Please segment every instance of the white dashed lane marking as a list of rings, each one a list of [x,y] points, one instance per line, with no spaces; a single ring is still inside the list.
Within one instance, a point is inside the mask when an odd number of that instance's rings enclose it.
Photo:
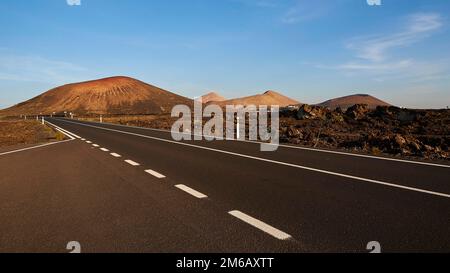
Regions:
[[[191,188],[185,185],[181,184],[174,186],[190,194],[195,197],[200,199],[205,198],[207,198],[207,195],[206,195]]]
[[[63,121],[66,122],[76,124],[80,126],[84,126],[118,133],[146,138],[184,146],[191,147],[225,154],[255,160],[286,166],[333,176],[343,177],[351,180],[361,181],[406,190],[418,192],[448,198],[450,198],[450,194],[440,192],[436,192],[428,190],[417,188],[405,186],[393,183],[390,183],[372,179],[361,177],[320,169],[274,160],[244,154],[202,146],[188,143],[180,142],[173,140],[145,135],[124,131],[108,128],[79,123],[76,123],[68,121]],[[450,165],[438,165],[434,164],[432,165],[448,168],[450,168]],[[420,162],[416,164],[426,164]]]
[[[131,160],[125,160],[125,162],[133,166],[139,166],[140,164]]]
[[[157,172],[150,169],[144,171],[147,172],[147,173],[152,175],[156,177],[157,178],[161,179],[167,177]]]
[[[237,210],[234,210],[227,213],[250,225],[276,238],[280,240],[287,240],[292,238],[292,236],[272,226],[261,221],[242,212]],[[179,184],[174,186],[175,187],[195,197],[200,199],[207,198],[208,196],[187,186],[183,184]],[[157,178],[161,179],[167,177],[151,169],[147,169],[145,172]],[[134,161],[128,159],[124,161],[133,166],[140,166],[140,164]],[[101,147],[97,144],[92,144],[92,142],[85,139],[81,137],[81,140],[95,147]],[[118,158],[122,156],[120,154],[114,153],[109,153],[114,157]],[[100,150],[105,152],[109,152],[109,150],[105,148],[100,148]]]
[[[263,222],[246,214],[236,210],[232,211],[230,211],[229,214],[251,225],[256,228],[260,229],[260,230],[265,232],[280,240],[286,240],[292,238],[292,236]]]

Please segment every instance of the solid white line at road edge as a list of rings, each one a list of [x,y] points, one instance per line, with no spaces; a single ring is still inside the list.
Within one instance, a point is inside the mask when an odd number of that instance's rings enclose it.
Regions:
[[[185,185],[181,184],[177,185],[174,186],[181,190],[187,193],[188,193],[193,196],[200,199],[205,198],[207,198],[207,195],[206,195],[191,188]]]
[[[65,140],[57,142],[53,142],[40,145],[24,148],[16,150],[0,153],[0,156],[16,153],[29,150],[35,149],[52,145],[63,143],[74,140],[72,139],[68,139],[70,140]]]
[[[230,155],[266,162],[301,169],[330,175],[335,176],[347,178],[354,180],[362,181],[386,186],[417,192],[438,196],[448,198],[450,198],[450,194],[446,194],[444,193],[431,191],[418,188],[410,187],[376,180],[334,172],[294,164],[263,158],[222,150],[218,149],[201,146],[187,143],[180,142],[173,140],[155,137],[124,131],[108,128],[85,124],[72,122],[63,120],[65,122],[76,124],[80,126],[95,128],[102,130],[110,131],[124,134],[131,135],[154,140],[190,147],[211,151],[217,152]]]
[[[292,238],[292,236],[263,222],[246,214],[236,210],[228,212],[228,213],[233,216],[263,231],[280,240],[287,240]]]
[[[59,129],[66,135],[70,135],[71,138],[76,138],[81,139],[81,137],[71,132],[56,125],[52,123],[45,120],[45,122],[46,122],[51,125],[58,129]]]
[[[66,136],[69,137],[70,140],[74,140],[77,139],[72,136],[68,134],[60,129],[55,127],[54,129]]]
[[[145,170],[145,172],[156,177],[157,178],[161,179],[167,177],[157,172],[150,169],[147,170]]]
[[[125,160],[125,162],[133,166],[139,166],[140,164],[131,160]]]
[[[69,137],[70,141],[71,140],[77,139],[76,138],[63,129],[47,121],[44,122],[48,122],[47,123],[54,127],[54,129],[66,136]]]

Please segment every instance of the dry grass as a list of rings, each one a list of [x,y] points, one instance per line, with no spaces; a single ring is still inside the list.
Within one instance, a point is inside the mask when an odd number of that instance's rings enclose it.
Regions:
[[[123,116],[119,116],[103,117],[103,122],[112,123],[117,123],[121,124],[134,123],[138,121],[143,122],[148,122],[156,120],[160,118],[160,116],[158,115],[125,115]],[[100,121],[100,117],[80,117],[79,120],[90,121],[98,122]]]
[[[372,147],[371,150],[371,154],[375,156],[378,156],[382,154],[382,151],[377,147]]]
[[[36,121],[32,120],[27,121],[21,120],[0,120],[0,147],[12,146],[16,145],[25,144],[32,144],[43,143],[48,142],[54,140],[60,140],[64,139],[64,135],[58,135],[58,133]]]

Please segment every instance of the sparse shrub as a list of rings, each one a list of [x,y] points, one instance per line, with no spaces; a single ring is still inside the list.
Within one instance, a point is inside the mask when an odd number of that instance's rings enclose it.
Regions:
[[[382,153],[380,149],[377,147],[372,147],[371,150],[372,155],[378,156],[379,155]]]
[[[65,136],[65,135],[58,131],[55,133],[55,138],[57,141],[61,141],[64,140]]]

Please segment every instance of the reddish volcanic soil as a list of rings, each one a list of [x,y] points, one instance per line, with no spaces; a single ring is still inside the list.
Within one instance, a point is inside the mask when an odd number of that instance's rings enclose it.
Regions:
[[[61,113],[65,111],[72,112],[77,115],[94,114],[157,114],[170,112],[173,106],[179,104],[185,104],[190,105],[193,101],[189,99],[129,77],[113,77],[102,79],[66,85],[52,89],[34,98],[4,110],[0,111],[1,115],[8,116],[44,114]]]
[[[202,96],[202,102],[204,103],[215,102],[219,102],[224,101],[227,99],[215,92],[211,92]]]
[[[369,95],[363,94],[355,94],[357,95],[352,95],[333,99],[326,101],[322,103],[318,104],[318,106],[326,107],[332,109],[332,110],[337,108],[338,107],[343,108],[341,109],[346,109],[356,104],[364,104],[368,105],[370,109],[374,109],[378,106],[391,106],[391,105],[379,99]]]
[[[301,103],[274,91],[268,91],[263,94],[259,94],[257,95],[240,98],[232,99],[219,102],[213,102],[219,106],[234,105],[241,105],[245,106],[250,105],[257,105],[255,106],[264,105],[278,105],[281,107],[292,105],[297,105]]]

